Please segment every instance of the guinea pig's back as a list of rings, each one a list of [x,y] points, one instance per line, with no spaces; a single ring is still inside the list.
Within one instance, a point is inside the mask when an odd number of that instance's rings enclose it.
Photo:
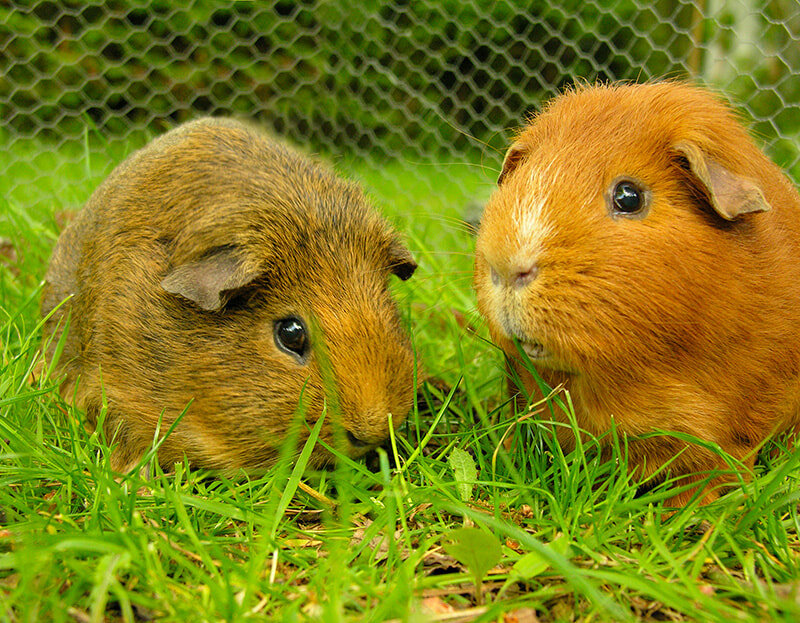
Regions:
[[[93,214],[87,210],[82,210],[73,219],[58,238],[45,276],[40,307],[41,314],[44,319],[45,350],[48,359],[52,358],[60,341],[64,330],[68,324],[72,327],[65,337],[60,357],[67,370],[76,370],[79,365],[81,323],[83,319],[80,313],[75,313],[75,299],[80,299],[81,283],[78,275],[82,262],[86,241],[93,237]]]

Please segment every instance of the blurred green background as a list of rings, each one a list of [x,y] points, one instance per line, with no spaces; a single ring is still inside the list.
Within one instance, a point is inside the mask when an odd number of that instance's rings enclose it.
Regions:
[[[546,99],[576,80],[646,80],[665,76],[693,78],[720,88],[741,106],[782,166],[795,170],[799,159],[795,144],[799,127],[800,7],[795,0],[745,1],[698,0],[694,2],[617,0],[513,1],[449,0],[336,0],[257,2],[111,0],[106,2],[0,1],[0,105],[6,149],[33,138],[55,147],[83,140],[87,129],[111,141],[154,134],[201,114],[234,114],[259,120],[282,135],[321,153],[373,162],[401,159],[439,163],[455,158],[496,167],[509,130],[517,126]],[[3,156],[12,161],[33,157],[29,150]],[[107,146],[93,142],[91,148],[102,153]]]

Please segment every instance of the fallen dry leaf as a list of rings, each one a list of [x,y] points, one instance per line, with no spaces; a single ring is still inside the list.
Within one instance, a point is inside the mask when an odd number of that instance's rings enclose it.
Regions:
[[[461,572],[467,570],[454,558],[444,553],[440,546],[427,552],[423,557],[423,564],[427,575],[448,572]]]
[[[408,517],[407,523],[413,522],[416,518],[417,514],[432,507],[432,503],[423,503],[414,507]]]
[[[699,591],[703,594],[709,596],[713,596],[716,592],[713,586],[708,584],[704,584],[699,586]]]
[[[445,622],[450,623],[467,623],[475,620],[486,613],[487,608],[482,606],[460,610],[455,610],[439,613],[428,612],[423,606],[421,613],[429,623],[441,623]],[[391,619],[385,623],[400,623],[400,619]]]
[[[427,614],[437,615],[455,612],[455,608],[440,598],[433,596],[432,597],[424,597],[421,603],[423,611]]]
[[[67,614],[79,623],[90,623],[91,619],[88,613],[75,607],[69,607],[67,610]]]
[[[535,610],[531,608],[522,608],[509,612],[508,612],[503,615],[503,623],[538,623],[539,620]]]

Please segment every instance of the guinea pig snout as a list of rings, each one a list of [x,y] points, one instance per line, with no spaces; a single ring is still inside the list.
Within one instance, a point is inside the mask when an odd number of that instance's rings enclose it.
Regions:
[[[389,439],[388,431],[384,434],[371,434],[360,431],[355,432],[345,429],[346,438],[348,442],[353,448],[357,454],[368,451],[383,444]]]
[[[352,432],[350,430],[346,430],[346,435],[348,442],[356,448],[363,448],[368,447],[372,445],[372,443],[357,436]]]
[[[528,356],[540,358],[542,349],[539,340],[531,331],[531,319],[528,310],[531,300],[539,293],[533,289],[540,276],[540,265],[532,253],[518,252],[515,257],[493,261],[490,257],[485,257],[485,273],[488,277],[478,289],[478,298],[487,315],[494,320],[494,325],[507,340],[518,340],[524,348],[530,345],[533,349]]]
[[[500,269],[490,264],[490,275],[492,283],[495,287],[518,289],[524,288],[536,279],[539,273],[538,263],[528,260],[526,261],[514,262],[502,269]]]
[[[344,424],[344,429],[347,440],[356,452],[364,451],[382,444],[390,437],[389,422],[390,412],[384,409],[363,414],[363,418]],[[401,419],[392,416],[392,426],[398,425]]]
[[[486,294],[496,312],[499,323],[509,338],[521,338],[525,333],[525,313],[526,303],[531,295],[530,288],[537,279],[540,271],[539,264],[529,258],[524,258],[501,263],[487,262],[489,277],[491,284]]]

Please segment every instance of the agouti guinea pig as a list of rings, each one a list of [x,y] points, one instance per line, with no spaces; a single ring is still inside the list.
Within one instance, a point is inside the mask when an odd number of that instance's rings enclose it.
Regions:
[[[185,414],[158,450],[163,466],[186,457],[194,464],[214,468],[262,469],[273,463],[299,409],[310,423],[327,410],[320,437],[330,445],[341,438],[349,455],[358,456],[388,438],[390,422],[397,427],[410,409],[415,391],[415,359],[387,285],[390,272],[407,280],[417,266],[396,232],[373,210],[359,188],[247,125],[233,120],[204,119],[179,126],[135,153],[113,171],[58,240],[45,280],[42,313],[54,312],[44,328],[51,355],[68,316],[69,327],[59,365],[64,374],[62,396],[85,409],[89,424],[95,426],[105,402],[104,432],[116,443],[111,466],[121,471],[131,468],[153,443],[158,426],[162,437],[184,410]],[[332,456],[317,445],[311,464],[324,465]]]
[[[519,407],[540,392],[514,341],[550,386],[564,384],[571,394],[579,427],[598,437],[615,426],[629,441],[629,463],[645,478],[666,465],[682,485],[700,480],[699,472],[730,468],[713,451],[667,436],[635,437],[658,430],[687,434],[715,444],[751,467],[759,444],[776,432],[792,430],[798,421],[800,397],[800,198],[784,174],[756,148],[730,108],[706,90],[679,82],[578,87],[556,98],[521,131],[506,155],[496,191],[486,207],[477,242],[474,279],[479,307],[494,341],[505,351],[512,378],[520,378],[520,386],[509,383]],[[705,503],[717,497],[720,484],[734,477],[716,479],[700,493]],[[575,448],[574,433],[559,425],[558,440],[565,449]],[[697,491],[690,488],[670,499],[676,505],[684,503]],[[551,417],[566,423],[567,417],[555,408]]]

